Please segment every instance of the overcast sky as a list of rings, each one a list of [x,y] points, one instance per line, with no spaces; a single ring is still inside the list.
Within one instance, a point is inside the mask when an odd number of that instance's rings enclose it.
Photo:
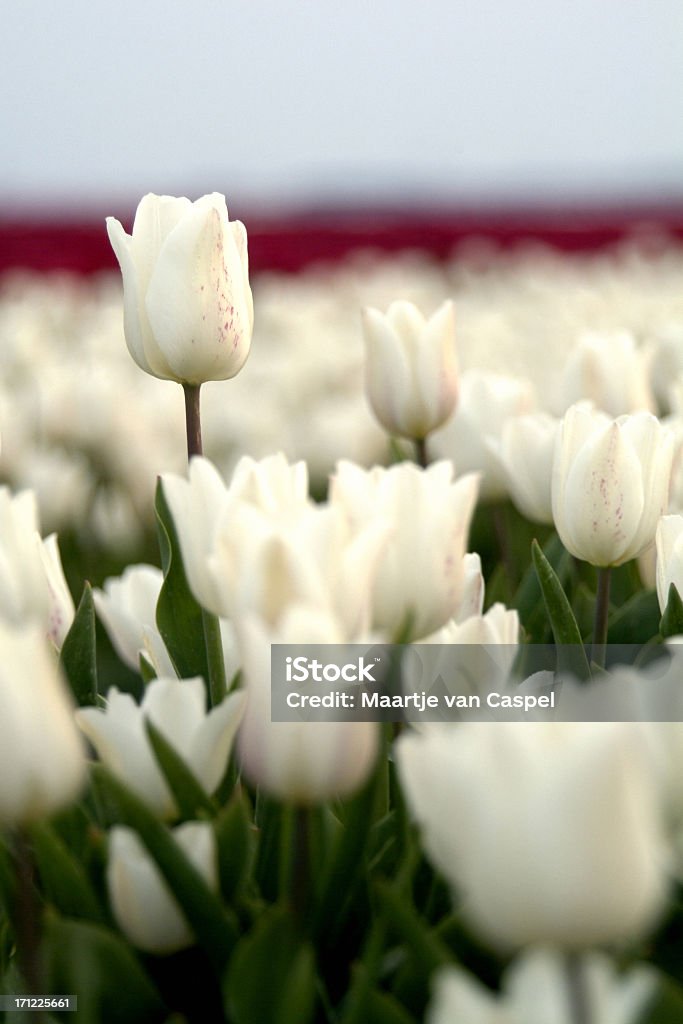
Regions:
[[[106,0],[23,0],[3,5],[0,64],[2,114],[0,154],[0,204],[133,203],[146,191],[197,195],[215,189],[244,204],[412,197],[426,201],[594,196],[599,199],[683,197],[683,3],[679,0],[402,0],[233,0]]]

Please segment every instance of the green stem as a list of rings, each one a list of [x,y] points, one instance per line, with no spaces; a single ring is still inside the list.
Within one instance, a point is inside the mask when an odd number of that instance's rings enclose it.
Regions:
[[[33,853],[27,833],[21,827],[15,834],[16,879],[15,904],[15,931],[18,965],[26,987],[26,995],[43,995],[42,968],[40,954],[40,928],[39,911],[34,884],[34,862]],[[46,1019],[42,1011],[36,1010],[29,1015],[28,1020],[40,1024]]]
[[[428,466],[430,461],[428,456],[426,438],[422,438],[420,439],[414,439],[414,441],[416,452],[416,463],[424,469]]]
[[[591,660],[599,667],[604,667],[605,662],[608,628],[609,600],[611,573],[611,567],[598,568],[598,575]]]
[[[311,877],[309,817],[309,808],[299,805],[288,805],[283,810],[281,836],[279,889],[281,898],[291,906],[300,923],[305,924],[310,909]]]
[[[203,451],[202,446],[200,405],[200,391],[201,385],[186,384],[182,384],[184,392],[188,463],[194,455],[202,455]]]
[[[592,1017],[590,995],[586,983],[586,976],[583,967],[580,954],[576,953],[568,953],[566,957],[566,974],[568,989],[568,999],[572,1024],[593,1024]]]
[[[220,622],[218,617],[202,608],[202,619],[209,677],[208,681],[210,703],[213,708],[222,701],[227,693],[227,684],[220,627]]]

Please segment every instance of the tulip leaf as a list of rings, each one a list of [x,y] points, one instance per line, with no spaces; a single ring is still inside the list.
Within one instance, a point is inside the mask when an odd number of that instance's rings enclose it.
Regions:
[[[63,914],[70,917],[81,918],[100,923],[103,921],[103,914],[93,887],[81,863],[77,861],[50,824],[46,822],[34,823],[31,829],[31,837],[33,852],[43,888],[48,899]]]
[[[78,1002],[77,1020],[83,1024],[162,1024],[168,1013],[157,990],[143,969],[135,954],[119,936],[99,925],[61,918],[54,914],[47,914],[43,948],[45,968],[44,991],[55,993],[76,993]]]
[[[218,848],[219,871],[221,891],[226,902],[232,901],[247,875],[255,853],[256,832],[252,823],[248,798],[244,790],[238,786],[229,802],[214,821],[214,827]]]
[[[590,671],[578,626],[567,597],[556,573],[543,553],[538,543],[535,539],[532,543],[532,558],[557,647],[558,647],[558,670],[575,674],[580,680],[590,677]]]
[[[79,706],[94,706],[97,702],[98,691],[96,647],[96,617],[91,585],[86,581],[75,617],[63,644],[60,655],[60,663],[75,699]]]
[[[156,759],[171,792],[181,817],[191,819],[198,817],[201,812],[212,818],[217,808],[188,765],[175,748],[147,717],[145,727]]]
[[[385,920],[403,939],[407,946],[411,962],[415,967],[426,975],[430,975],[437,968],[452,962],[449,949],[420,916],[403,894],[396,892],[393,886],[385,881],[381,880],[376,883],[375,890],[380,910]]]
[[[683,1019],[683,987],[667,975],[659,974],[657,988],[638,1019],[639,1024],[679,1024]]]
[[[609,631],[610,643],[619,644],[637,644],[644,643],[658,635],[660,627],[660,614],[658,601],[655,590],[645,590],[639,592],[624,603],[609,620]],[[680,624],[683,631],[683,617]],[[683,614],[683,604],[680,610]]]
[[[211,890],[202,876],[184,854],[169,831],[139,798],[101,764],[95,764],[92,768],[93,781],[98,790],[115,802],[118,812],[118,820],[136,831],[169,886],[202,947],[217,970],[222,971],[236,939],[235,925],[223,908],[217,895]]]
[[[235,950],[225,982],[226,1016],[236,1024],[305,1024],[314,1019],[315,1003],[315,960],[313,948],[301,935],[297,923],[286,908],[278,906],[272,908],[259,919],[252,931],[243,938]]]
[[[163,491],[163,484],[159,479],[156,491],[155,508],[164,578],[157,605],[156,614],[157,627],[180,679],[200,676],[208,681],[209,669],[207,660],[202,609],[192,594],[187,581],[177,531]]]
[[[520,583],[511,605],[517,609],[523,627],[535,642],[544,642],[549,635],[546,631],[548,623],[546,610],[536,568],[533,561],[528,567]],[[545,557],[554,570],[562,586],[567,582],[571,565],[571,557],[562,544],[557,534],[553,533],[542,549]]]
[[[671,583],[669,589],[666,607],[662,616],[659,629],[663,638],[667,638],[678,635],[683,635],[683,602],[675,585]]]

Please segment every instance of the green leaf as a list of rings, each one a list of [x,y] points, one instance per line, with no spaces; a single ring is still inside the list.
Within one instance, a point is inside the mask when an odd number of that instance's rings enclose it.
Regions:
[[[369,995],[366,1022],[370,1024],[416,1024],[416,1020],[391,994],[376,990],[373,990]]]
[[[538,542],[534,540],[532,544],[532,556],[533,562],[558,650],[558,669],[570,672],[585,680],[591,674],[579,630],[569,602],[557,575],[543,553]]]
[[[157,626],[175,668],[181,678],[200,676],[206,681],[209,677],[202,613],[202,609],[192,594],[186,578],[178,536],[163,490],[163,485],[160,479],[156,488],[155,508],[164,578],[156,610]]]
[[[214,826],[217,842],[221,891],[226,902],[232,901],[248,873],[255,855],[256,831],[252,824],[249,801],[245,791],[238,786],[231,800],[214,821]]]
[[[169,830],[155,816],[143,802],[101,764],[95,764],[92,768],[93,784],[116,803],[119,821],[135,830],[166,880],[200,944],[217,970],[222,971],[236,939],[236,927],[222,906],[219,898],[209,887],[204,879],[178,846]]]
[[[43,950],[46,973],[44,992],[77,994],[79,1011],[73,1017],[83,1024],[160,1024],[168,1014],[155,987],[144,971],[137,957],[121,938],[101,926],[86,922],[69,920],[47,914]]]
[[[158,764],[170,789],[181,817],[185,819],[192,819],[201,815],[213,817],[217,808],[184,760],[174,747],[149,719],[145,719],[145,728]]]
[[[635,595],[622,605],[610,619],[609,626],[610,643],[621,644],[638,644],[646,642],[658,634],[660,629],[660,614],[658,601],[655,590],[644,590]],[[683,604],[680,610],[683,614]],[[683,627],[683,618],[680,625]]]
[[[657,989],[652,998],[647,1004],[645,1010],[638,1019],[639,1024],[679,1024],[683,1019],[683,987],[668,976],[663,974],[659,974]]]
[[[512,606],[517,608],[521,623],[535,642],[545,642],[547,635],[547,616],[543,596],[535,566],[532,560],[523,577],[512,601]],[[544,556],[555,571],[558,579],[563,587],[567,582],[571,565],[571,557],[562,544],[557,534],[553,534],[543,547]]]
[[[315,1008],[315,959],[312,947],[301,935],[289,911],[281,907],[273,907],[259,920],[254,928],[238,945],[232,959],[225,983],[226,1009],[229,1019],[236,1024],[305,1024],[313,1019]]]
[[[60,663],[75,698],[79,706],[91,706],[96,704],[98,693],[96,647],[96,618],[91,586],[87,581],[84,586],[83,593],[71,627],[64,641],[60,655]]]
[[[411,961],[421,971],[428,975],[437,968],[452,962],[449,950],[401,893],[397,893],[389,883],[381,880],[376,883],[375,889],[380,909],[386,921],[402,938],[407,945]]]
[[[679,635],[683,634],[683,603],[677,589],[673,583],[671,583],[669,589],[666,607],[662,616],[660,624],[660,632],[663,638]]]
[[[81,863],[77,861],[50,824],[46,822],[38,822],[31,827],[31,839],[37,867],[46,897],[65,916],[86,919],[100,924],[103,920],[103,914],[93,887]]]

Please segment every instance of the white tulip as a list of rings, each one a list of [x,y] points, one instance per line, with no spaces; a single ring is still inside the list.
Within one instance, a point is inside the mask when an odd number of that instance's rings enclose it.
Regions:
[[[191,929],[166,881],[134,831],[122,826],[114,826],[109,833],[108,862],[106,877],[110,901],[115,918],[122,931],[132,944],[143,951],[156,954],[169,954],[193,945],[195,940]],[[211,888],[218,890],[218,874],[216,841],[211,825],[203,822],[187,822],[175,828],[172,832],[177,845]]]
[[[107,218],[107,231],[121,268],[124,287],[124,329],[129,352],[142,369],[157,377],[194,385],[210,380],[224,380],[238,373],[248,356],[253,328],[253,303],[248,277],[247,238],[243,223],[229,221],[224,196],[214,193],[191,202],[187,199],[148,194],[139,202],[131,236],[114,217]]]
[[[209,563],[222,532],[230,539],[235,528],[235,507],[246,506],[248,511],[257,510],[276,521],[296,519],[302,511],[312,505],[308,497],[308,481],[305,463],[300,462],[290,465],[281,453],[256,461],[245,456],[236,466],[230,486],[226,485],[213,464],[206,458],[196,457],[191,460],[187,479],[175,474],[163,474],[162,485],[179,537],[185,570],[191,590],[201,605],[220,614],[224,604],[222,590]]]
[[[667,508],[673,451],[673,435],[650,413],[639,413],[610,420],[607,416],[579,403],[567,411],[560,427],[553,462],[552,503],[555,525],[563,544],[575,557],[601,567],[616,566],[637,557],[653,541],[658,520]]]
[[[189,679],[161,678],[149,682],[139,707],[129,694],[121,693],[114,686],[108,691],[106,708],[81,708],[76,714],[77,721],[104,763],[162,817],[173,817],[177,812],[174,801],[157,762],[145,729],[145,720],[149,720],[175,749],[207,792],[212,794],[223,777],[232,745],[244,710],[244,692],[230,694],[207,714],[205,686],[200,678]]]
[[[500,456],[506,472],[508,488],[512,501],[523,515],[534,522],[549,523],[553,522],[551,492],[553,459],[555,443],[560,421],[546,413],[537,413],[508,419],[503,427],[500,449]]]
[[[452,464],[442,461],[424,470],[406,461],[387,469],[377,467],[369,471],[348,462],[340,462],[330,485],[330,499],[333,505],[341,507],[357,530],[373,521],[390,524],[391,532],[380,558],[372,592],[372,626],[395,638],[409,625],[411,640],[417,640],[441,627],[459,611],[464,591],[464,560],[468,531],[478,493],[478,476],[471,473],[454,481]]]
[[[86,761],[82,741],[74,724],[72,701],[43,630],[38,625],[14,627],[0,620],[0,794],[0,822],[15,825],[50,815],[76,799],[85,781]]]
[[[56,647],[60,648],[73,620],[74,605],[64,577],[56,535],[51,535],[43,541],[40,536],[36,498],[32,491],[24,491],[14,496],[7,487],[0,487],[0,617],[17,625],[27,621],[40,622]]]
[[[451,884],[472,927],[492,946],[505,950],[539,942],[569,949],[635,939],[653,925],[665,899],[667,853],[651,764],[639,724],[591,722],[553,723],[500,723],[467,723],[400,737],[395,748],[399,770],[410,808],[418,823],[427,854]]]
[[[272,722],[271,717],[271,644],[342,644],[346,640],[344,626],[332,616],[316,607],[299,604],[288,607],[276,631],[255,618],[244,619],[239,630],[245,684],[248,697],[246,710],[238,738],[238,748],[245,773],[252,782],[277,798],[303,804],[310,804],[352,793],[366,780],[376,760],[379,740],[378,723],[371,721],[350,722],[314,721]]]
[[[98,614],[117,653],[123,662],[135,671],[139,670],[141,652],[145,654],[157,671],[158,676],[174,676],[173,667],[156,628],[156,608],[163,579],[163,573],[157,566],[139,564],[128,566],[120,578],[106,578],[102,590],[94,589],[93,596]]]
[[[658,522],[655,539],[656,549],[656,586],[660,608],[663,613],[668,603],[669,592],[671,584],[675,586],[679,594],[683,599],[683,515],[664,515]]]
[[[452,301],[447,301],[427,320],[412,302],[399,301],[391,303],[385,315],[371,307],[363,310],[363,327],[366,349],[366,393],[375,416],[389,433],[413,439],[422,439],[445,422],[454,410],[458,393],[458,372],[455,345],[455,319]]]
[[[466,971],[458,967],[440,969],[434,977],[432,998],[425,1017],[425,1024],[451,1024],[461,1021],[465,1024],[575,1024],[569,994],[569,980],[566,966],[560,954],[542,949],[529,951],[519,956],[504,973],[501,994],[494,994]],[[577,966],[581,972],[589,1019],[596,1024],[636,1024],[656,991],[656,973],[646,967],[637,967],[620,977],[610,961],[602,955],[592,954],[582,957]]]
[[[601,334],[586,332],[578,338],[563,372],[560,402],[563,409],[581,400],[590,400],[601,410],[613,417],[640,410],[650,411],[654,410],[654,399],[647,380],[647,369],[644,355],[636,346],[635,338],[628,332]]]
[[[476,370],[469,370],[462,374],[458,406],[453,416],[430,440],[430,450],[436,457],[452,459],[459,475],[473,471],[481,472],[480,498],[484,500],[498,500],[507,496],[508,490],[507,477],[499,455],[501,433],[508,418],[532,412],[535,403],[532,384],[528,381]]]

